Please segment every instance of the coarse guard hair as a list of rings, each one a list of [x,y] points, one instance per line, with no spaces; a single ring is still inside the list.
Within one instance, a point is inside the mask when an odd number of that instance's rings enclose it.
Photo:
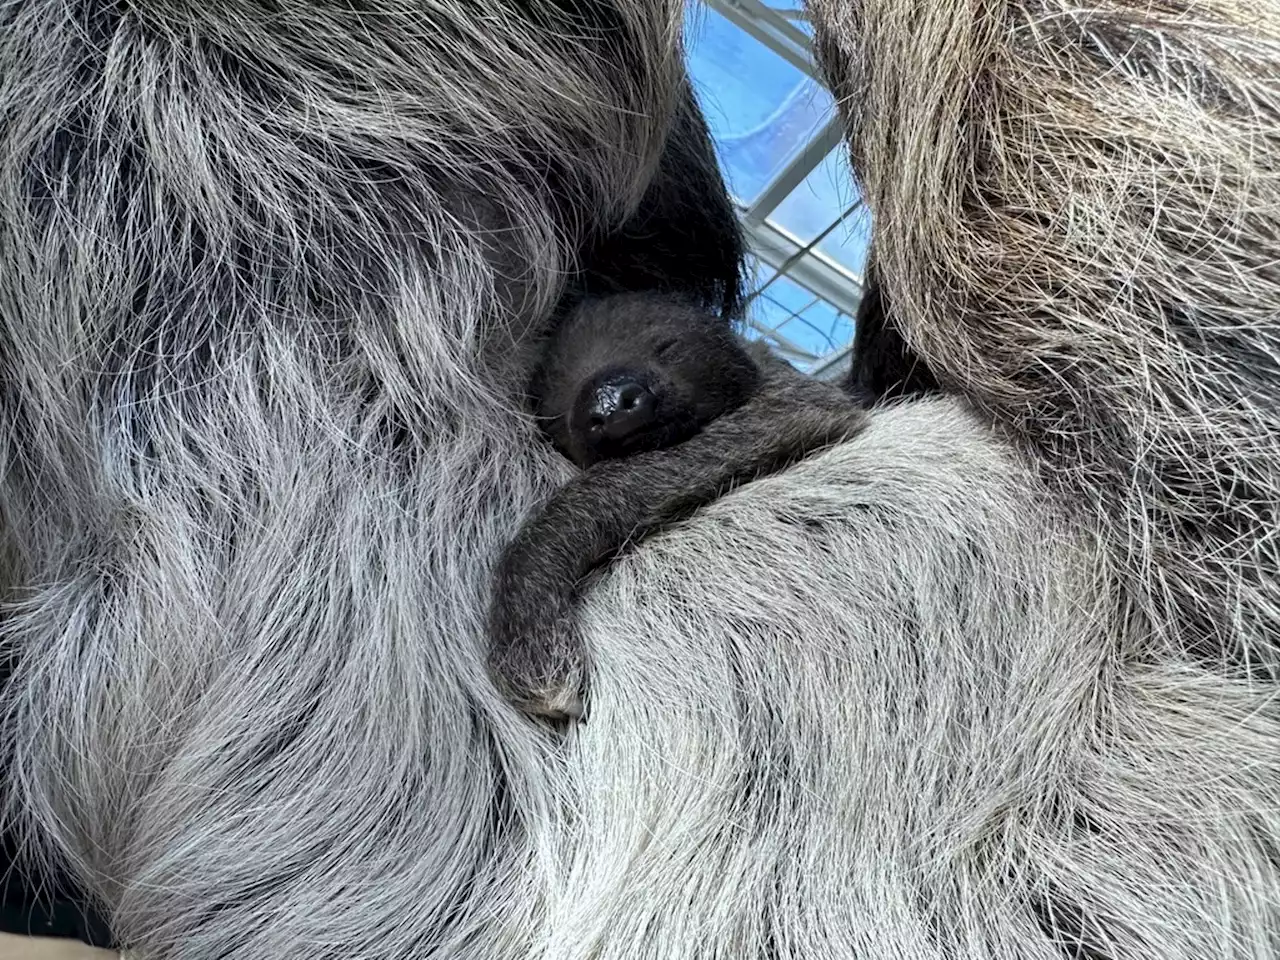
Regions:
[[[1276,377],[1278,15],[1273,3],[1108,4],[1088,10],[1024,1],[813,0],[817,47],[849,128],[855,167],[876,218],[876,265],[899,330],[949,395],[881,406],[855,440],[747,486],[623,557],[588,593],[579,617],[595,663],[590,721],[561,737],[530,724],[496,696],[482,666],[490,568],[520,522],[566,476],[520,403],[538,341],[570,300],[603,290],[669,288],[734,317],[741,244],[680,59],[681,4],[648,0],[268,4],[251,0],[0,0],[0,439],[10,820],[35,861],[67,868],[138,958],[547,958],[1271,959],[1280,956],[1280,767],[1274,526],[1280,384]]]

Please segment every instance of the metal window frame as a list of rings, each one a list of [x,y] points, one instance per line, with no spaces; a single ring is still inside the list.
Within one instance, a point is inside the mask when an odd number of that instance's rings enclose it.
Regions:
[[[853,319],[862,297],[862,278],[812,249],[817,240],[832,230],[834,226],[806,245],[799,242],[769,221],[769,216],[843,140],[843,128],[837,116],[815,133],[757,196],[751,206],[739,210],[748,246],[756,257],[775,270],[775,276],[786,276]],[[826,86],[815,62],[810,38],[791,21],[807,18],[802,12],[776,10],[760,0],[701,0],[704,5],[724,17],[813,80]],[[846,345],[816,358],[765,326],[751,320],[751,326],[769,339],[783,355],[809,365],[812,374],[826,378],[839,376],[849,363],[850,346]],[[843,222],[851,213],[847,210],[835,223]]]
[[[815,170],[819,167],[828,154],[843,142],[843,128],[838,118],[833,118],[812,137],[763,190],[744,214],[748,223],[761,223]]]
[[[811,44],[807,35],[779,13],[766,6],[758,0],[702,0],[705,5],[719,13],[809,76],[822,83],[821,77],[816,67]]]

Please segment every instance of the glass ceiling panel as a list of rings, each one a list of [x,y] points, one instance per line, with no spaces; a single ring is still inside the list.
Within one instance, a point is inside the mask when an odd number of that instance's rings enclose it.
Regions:
[[[765,312],[758,317],[764,325],[771,328],[779,326],[794,314],[802,312],[819,298],[815,294],[785,275],[773,279],[752,301],[752,306],[761,305]]]
[[[785,277],[779,277],[769,286],[768,290],[752,300],[747,314],[761,332],[762,337],[784,348],[784,352],[792,362],[803,367],[814,361],[825,350],[813,350],[799,343],[793,343],[781,329],[789,324],[797,314],[818,301],[813,294]],[[793,351],[799,352],[800,356],[794,355]]]
[[[807,309],[779,328],[778,332],[793,342],[819,357],[826,355],[848,343],[852,336],[853,327],[850,320],[824,300],[818,300]]]
[[[789,345],[793,345],[816,359],[846,345],[853,334],[851,320],[831,305],[788,277],[777,277],[753,299],[748,313],[762,329],[778,333]]]
[[[848,171],[848,164],[843,147],[838,147],[829,153],[779,205],[769,216],[770,220],[802,243],[807,243],[838,218],[859,196]]]
[[[740,203],[748,207],[833,114],[834,104],[830,95],[822,86],[714,10],[686,6],[685,29],[689,69],[716,144],[729,188]]]
[[[807,244],[824,231],[859,198],[859,192],[852,179],[846,149],[842,146],[830,152],[793,192],[784,199],[768,218],[773,224],[791,235],[802,244]],[[859,206],[815,245],[815,249],[860,278],[865,265],[870,235],[870,219],[865,207]]]
[[[725,0],[691,0],[686,6],[686,47],[691,77],[707,118],[727,182],[744,215],[744,228],[754,253],[746,258],[746,286],[749,296],[746,336],[768,341],[780,354],[802,370],[810,370],[847,346],[853,336],[853,319],[825,296],[849,309],[857,302],[858,281],[864,269],[869,232],[869,213],[860,206],[843,146],[824,155],[808,146],[826,129],[835,112],[832,97],[818,81],[773,50],[771,38],[781,21],[812,35],[799,0],[765,0],[773,15],[760,39],[714,8]],[[768,194],[770,206],[760,209],[768,224],[755,219],[748,208]],[[779,184],[793,183],[803,178],[775,207]],[[750,5],[735,4],[728,15],[752,17]],[[793,259],[793,242],[813,248]],[[853,206],[853,213],[836,223]]]
[[[776,272],[775,268],[752,254],[747,254],[745,274],[747,294],[752,293],[770,280]]]
[[[865,269],[871,234],[871,219],[868,209],[864,206],[859,206],[816,245],[815,249],[861,279]]]

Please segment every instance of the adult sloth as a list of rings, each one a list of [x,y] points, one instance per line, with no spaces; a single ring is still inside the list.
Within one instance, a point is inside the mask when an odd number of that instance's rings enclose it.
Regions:
[[[246,0],[12,0],[0,4],[0,370],[7,556],[12,808],[34,842],[74,870],[124,943],[142,957],[1251,957],[1280,956],[1280,717],[1276,704],[1277,250],[1280,17],[1272,3],[1069,8],[1043,1],[929,6],[903,0],[828,0],[813,9],[823,61],[847,111],[856,166],[880,225],[875,245],[895,331],[953,397],[905,401],[873,412],[868,429],[844,446],[741,489],[620,561],[586,598],[579,623],[593,649],[592,719],[562,741],[524,721],[496,697],[481,667],[490,566],[520,520],[565,475],[518,404],[534,342],[566,298],[601,289],[671,287],[733,314],[738,240],[680,67],[678,3],[313,3],[304,11]]]

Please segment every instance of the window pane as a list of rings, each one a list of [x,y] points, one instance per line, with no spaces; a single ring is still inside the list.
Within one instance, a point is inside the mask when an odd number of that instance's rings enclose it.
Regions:
[[[738,201],[748,206],[807,141],[824,126],[834,112],[833,100],[826,89],[712,9],[686,6],[686,43],[690,73],[716,143],[728,186]]]
[[[869,210],[864,206],[860,206],[816,245],[815,249],[824,254],[860,278],[864,273],[871,234],[871,218]]]
[[[766,332],[771,331],[789,322],[793,316],[793,312],[773,301],[762,297],[752,303],[750,315],[755,322]]]
[[[807,244],[830,226],[860,196],[851,176],[846,149],[842,145],[830,152],[816,168],[783,201],[768,218],[773,224],[790,234],[802,244]],[[842,266],[860,276],[864,267],[870,234],[869,215],[864,207],[859,207],[846,221],[836,226],[815,248]]]
[[[827,302],[820,300],[783,325],[778,332],[788,340],[816,356],[823,356],[846,345],[852,335],[852,326],[843,315]]]
[[[844,147],[837,147],[827,155],[769,216],[769,220],[803,244],[810,241],[829,225],[854,202],[858,195],[850,175]]]
[[[831,350],[839,350],[849,346],[853,339],[854,331],[854,324],[853,319],[844,313],[840,313],[829,329],[828,338],[833,345]]]
[[[773,280],[752,302],[753,315],[765,326],[774,327],[787,322],[793,314],[801,313],[812,305],[818,298],[814,293],[784,275]]]
[[[814,299],[813,294],[784,278],[780,278],[768,287],[770,292],[775,290],[779,295],[778,299],[771,298],[767,292],[752,301],[750,315],[760,329],[758,337],[771,343],[781,355],[800,368],[807,370],[817,355],[806,344],[791,342],[790,337],[775,330],[793,323],[796,310],[810,305]]]
[[[770,280],[776,272],[774,268],[754,255],[748,253],[745,258],[745,287],[749,295],[761,287]]]

